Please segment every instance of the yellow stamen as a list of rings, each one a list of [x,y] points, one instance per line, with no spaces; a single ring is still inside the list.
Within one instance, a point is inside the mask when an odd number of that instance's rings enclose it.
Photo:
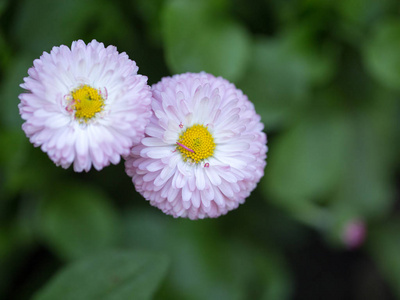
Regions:
[[[78,88],[72,91],[71,94],[72,98],[73,98],[71,107],[75,112],[75,118],[79,119],[86,122],[94,117],[98,113],[102,111],[104,106],[104,100],[99,91],[87,85],[83,85]]]
[[[177,149],[180,151],[184,161],[189,161],[197,164],[201,161],[213,155],[214,150],[215,146],[214,140],[211,134],[205,126],[196,124],[191,127],[187,128],[179,137]]]

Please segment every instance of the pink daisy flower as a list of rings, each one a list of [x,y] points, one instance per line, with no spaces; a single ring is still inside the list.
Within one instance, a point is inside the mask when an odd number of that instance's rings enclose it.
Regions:
[[[209,217],[214,218],[226,213],[245,201],[263,175],[267,150],[266,139],[260,117],[255,113],[254,106],[243,93],[225,79],[204,73],[188,73],[164,78],[158,83],[152,86],[153,96],[152,106],[153,114],[146,129],[146,135],[138,146],[133,147],[130,156],[126,158],[125,166],[127,174],[131,177],[137,191],[143,195],[154,206],[175,217],[185,217],[196,219]]]
[[[19,95],[20,101],[19,108],[21,116],[25,121],[22,128],[34,146],[40,146],[55,164],[67,168],[72,164],[76,172],[90,171],[92,164],[95,169],[99,170],[111,163],[115,164],[119,163],[121,155],[127,155],[132,146],[138,143],[144,135],[144,131],[151,115],[151,93],[150,88],[147,84],[147,77],[137,74],[138,68],[135,62],[129,59],[127,53],[118,53],[116,47],[112,46],[105,48],[104,44],[94,40],[87,45],[81,40],[72,43],[71,49],[66,46],[54,47],[49,54],[44,52],[42,56],[34,61],[21,87],[28,91]]]

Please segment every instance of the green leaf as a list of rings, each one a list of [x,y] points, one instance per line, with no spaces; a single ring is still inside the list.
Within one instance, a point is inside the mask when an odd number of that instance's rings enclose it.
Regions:
[[[20,129],[23,122],[19,114],[18,105],[20,101],[17,96],[24,91],[19,85],[23,82],[24,77],[28,76],[27,72],[29,67],[32,66],[32,60],[27,56],[14,56],[14,58],[8,62],[8,67],[4,71],[4,81],[1,83],[0,94],[2,101],[0,101],[0,125],[10,129]]]
[[[105,300],[123,300],[130,299],[141,300],[150,299],[166,273],[168,265],[168,259],[163,255],[139,252],[119,251],[114,251],[93,256],[74,263],[61,270],[34,298],[36,300],[96,300],[100,299]]]
[[[12,51],[10,46],[2,30],[0,28],[0,76],[2,76],[4,71],[7,67],[11,60],[11,55]],[[1,11],[0,13],[1,15]]]
[[[349,25],[356,26],[361,28],[366,27],[373,25],[388,13],[391,9],[395,9],[397,4],[397,0],[383,0],[379,1],[371,0],[355,0],[351,1],[336,1],[335,5],[339,14],[345,19],[343,20],[349,22]]]
[[[400,241],[399,237],[400,225],[397,215],[397,220],[393,219],[382,223],[368,233],[368,238],[367,249],[376,264],[394,292],[400,298],[400,287],[399,283],[400,273],[400,262],[399,258],[400,248]]]
[[[147,35],[151,40],[151,42],[159,46],[161,42],[162,36],[161,15],[162,7],[165,1],[166,0],[155,0],[151,1],[145,0],[139,0],[134,2],[130,2],[133,10],[138,10],[138,13],[146,24],[145,28],[147,31]]]
[[[335,233],[337,238],[341,237],[341,229],[350,219],[359,219],[367,221],[385,219],[392,208],[395,197],[395,187],[392,181],[393,167],[398,156],[396,144],[396,134],[400,104],[396,98],[377,91],[375,95],[371,95],[374,99],[369,105],[349,114],[349,126],[348,131],[350,138],[346,146],[346,155],[342,163],[345,167],[342,172],[341,179],[336,190],[332,195],[330,209],[335,218],[336,227],[339,231]],[[365,99],[368,104],[369,99]]]
[[[182,219],[174,219],[157,211],[141,210],[127,211],[124,217],[125,236],[123,240],[126,245],[133,248],[143,248],[155,251],[163,251],[169,255],[174,263],[162,290],[157,295],[156,299],[184,299],[199,300],[203,299],[214,300],[228,299],[233,300],[258,299],[290,299],[291,289],[291,278],[282,256],[274,247],[260,248],[247,240],[240,237],[240,233],[225,236],[219,227],[221,220],[208,219],[198,222]]]
[[[278,138],[269,144],[269,160],[265,178],[268,190],[278,202],[286,206],[301,206],[303,201],[316,201],[327,196],[339,181],[343,167],[342,162],[345,155],[345,146],[348,140],[346,120],[344,114],[329,108],[313,108],[299,116],[298,121]]]
[[[0,273],[0,295],[3,295],[5,290],[11,285],[22,263],[26,259],[26,255],[31,249],[30,244],[27,240],[23,235],[18,227],[15,223],[6,225],[2,224],[0,227],[0,266],[1,264]]]
[[[13,177],[18,176],[15,171],[20,171],[21,164],[23,163],[27,156],[27,149],[28,144],[25,136],[20,128],[19,130],[0,130],[0,190],[2,195],[5,196],[8,194],[6,190],[9,189],[10,184],[12,181]],[[3,202],[0,200],[0,207],[2,207]],[[2,200],[4,201],[4,197]]]
[[[110,203],[110,199],[97,189],[85,186],[79,186],[67,183],[63,186],[57,186],[54,193],[46,199],[42,208],[39,221],[42,235],[44,239],[53,250],[60,256],[65,259],[76,259],[114,246],[118,240],[119,236],[117,215]]]
[[[299,115],[293,126],[269,143],[269,158],[265,176],[260,185],[269,200],[282,207],[300,221],[324,231],[332,237],[335,243],[342,243],[343,229],[349,221],[360,219],[364,221],[381,219],[385,217],[390,209],[394,198],[394,187],[391,181],[393,167],[398,156],[396,150],[397,113],[400,105],[393,96],[375,91],[365,100],[364,106],[354,110],[345,110],[332,107],[323,109],[317,106]]]
[[[242,76],[250,53],[250,41],[246,30],[238,23],[230,19],[223,14],[218,6],[212,5],[212,1],[194,1],[172,0],[167,3],[162,14],[162,25],[164,29],[164,42],[167,62],[170,68],[173,73],[194,72],[204,71],[234,81]]]
[[[325,49],[323,54],[319,53],[311,43],[308,35],[310,34],[307,28],[302,28],[290,31],[278,37],[270,39],[264,38],[257,39],[250,57],[251,60],[245,75],[238,85],[249,97],[249,98],[255,105],[256,111],[261,115],[263,123],[269,130],[282,125],[293,117],[293,113],[297,112],[311,97],[311,89],[314,87],[326,82],[332,76],[334,69],[332,49]]]
[[[398,90],[400,89],[400,53],[398,50],[400,47],[400,22],[397,18],[392,20],[386,20],[375,27],[373,32],[372,32],[364,49],[364,59],[367,67],[372,76],[384,86]]]
[[[61,168],[56,168],[54,164],[40,148],[35,148],[29,141],[22,130],[20,128],[9,130],[0,130],[0,190],[4,200],[11,200],[25,192],[29,195],[33,193],[41,194],[51,186],[58,183],[65,175],[65,171]],[[6,201],[0,202],[0,213],[2,206]]]
[[[14,18],[15,22],[12,27],[11,34],[16,41],[18,46],[26,52],[33,53],[38,56],[44,51],[49,52],[53,46],[58,46],[62,44],[69,46],[73,40],[83,39],[89,42],[94,36],[101,41],[118,39],[123,41],[132,36],[131,28],[121,13],[117,8],[114,2],[102,0],[95,0],[81,1],[77,0],[63,1],[41,0],[23,0]]]

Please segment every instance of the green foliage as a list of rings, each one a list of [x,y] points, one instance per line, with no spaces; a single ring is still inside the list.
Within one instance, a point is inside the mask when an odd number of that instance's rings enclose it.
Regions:
[[[400,224],[397,219],[388,222],[384,222],[371,232],[371,236],[370,243],[368,243],[368,250],[371,255],[386,278],[391,283],[395,293],[400,299],[400,287],[398,284],[398,279],[400,276],[400,261],[396,258],[400,250],[400,240],[398,236],[398,233],[400,229]]]
[[[162,23],[167,63],[173,73],[196,72],[204,71],[233,80],[237,80],[241,75],[245,68],[250,52],[250,41],[245,29],[240,23],[234,21],[222,11],[217,2],[209,1],[195,1],[174,0],[168,2],[164,9]]]
[[[345,149],[350,139],[345,117],[341,112],[334,112],[332,107],[327,108],[316,105],[318,107],[310,107],[301,115],[297,118],[297,122],[278,138],[270,143],[270,158],[269,169],[264,180],[269,191],[280,205],[284,205],[291,209],[305,205],[301,202],[317,201],[323,201],[332,191],[342,175],[343,166],[337,162],[344,161],[346,156]]]
[[[61,194],[59,189],[47,196],[39,214],[40,229],[44,239],[49,246],[64,259],[75,259],[107,249],[115,245],[118,240],[118,222],[117,215],[108,198],[93,187],[82,187],[72,184],[73,185],[66,184],[67,189]]]
[[[257,111],[261,116],[263,121],[267,128],[274,129],[283,125],[292,118],[294,113],[303,107],[311,98],[311,92],[312,88],[315,83],[325,83],[332,75],[334,70],[333,55],[333,50],[329,49],[324,54],[319,53],[308,36],[307,28],[297,28],[286,32],[279,36],[274,38],[260,38],[253,44],[253,51],[250,57],[251,60],[244,75],[239,82],[240,86],[253,102]],[[290,88],[287,87],[290,81]]]
[[[128,23],[123,16],[120,10],[117,10],[116,6],[107,1],[100,1],[90,0],[83,3],[79,0],[63,1],[41,0],[22,0],[14,20],[15,24],[12,28],[11,32],[17,46],[25,52],[34,53],[36,57],[44,51],[49,51],[54,46],[62,44],[70,44],[72,40],[82,39],[86,39],[90,40],[95,37],[101,36],[103,40],[116,39],[123,39],[132,35]]]
[[[380,299],[387,294],[399,298],[399,208],[400,90],[400,22],[397,0],[312,1],[182,0],[95,1],[7,0],[0,3],[0,299],[7,299],[84,299],[286,299],[361,298],[374,288]],[[18,112],[20,85],[34,59],[54,46],[67,45],[78,38],[88,42],[93,39],[113,45],[136,61],[142,74],[148,75],[150,85],[165,76],[177,73],[206,71],[230,80],[247,95],[262,118],[268,138],[269,153],[264,177],[243,205],[226,216],[214,220],[192,221],[172,218],[152,207],[135,191],[130,178],[124,174],[124,164],[82,174],[56,167],[40,149],[32,146],[21,130],[22,121]],[[356,220],[365,225],[367,237],[351,255],[345,236],[348,224]],[[384,284],[374,285],[366,274],[373,274]]]
[[[238,299],[289,299],[290,291],[289,273],[281,256],[272,246],[268,249],[261,249],[239,234],[235,236],[224,236],[218,226],[218,220],[207,220],[199,222],[195,222],[188,220],[178,220],[170,222],[169,217],[154,213],[143,211],[131,212],[124,215],[125,230],[124,239],[126,245],[135,248],[143,248],[155,251],[164,251],[171,259],[170,272],[163,289],[158,295],[157,299]]]
[[[29,57],[25,56],[16,56],[10,60],[12,60],[12,68],[9,63],[3,74],[4,78],[4,81],[0,83],[1,88],[0,92],[0,96],[3,100],[0,104],[0,117],[1,115],[0,123],[2,127],[6,127],[12,129],[20,128],[22,121],[18,114],[18,107],[15,102],[21,90],[18,89],[18,86],[23,82],[23,78],[27,76],[27,69],[32,65],[32,61]]]
[[[400,46],[400,41],[398,38],[400,35],[400,19],[386,20],[374,29],[365,49],[365,56],[366,64],[373,76],[382,84],[395,89],[399,89],[400,83],[400,55],[397,50]]]
[[[136,299],[141,300],[150,299],[167,270],[168,263],[168,259],[163,255],[140,252],[122,251],[115,251],[113,252],[108,252],[78,261],[68,266],[53,278],[54,279],[33,298],[36,300],[49,300],[53,299],[68,300],[93,300],[97,299],[114,300]]]

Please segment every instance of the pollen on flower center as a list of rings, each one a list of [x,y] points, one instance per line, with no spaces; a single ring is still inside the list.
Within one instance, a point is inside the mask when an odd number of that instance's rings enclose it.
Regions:
[[[177,149],[179,150],[184,160],[185,161],[189,161],[197,164],[201,161],[213,155],[214,150],[215,146],[214,140],[211,134],[205,126],[196,124],[191,127],[187,128],[179,137]]]
[[[80,120],[86,122],[94,117],[98,113],[102,111],[104,106],[104,99],[101,94],[100,90],[96,90],[96,89],[88,85],[83,85],[78,88],[72,91],[71,93],[70,106],[66,109],[72,110],[70,111],[75,111],[75,118]]]

